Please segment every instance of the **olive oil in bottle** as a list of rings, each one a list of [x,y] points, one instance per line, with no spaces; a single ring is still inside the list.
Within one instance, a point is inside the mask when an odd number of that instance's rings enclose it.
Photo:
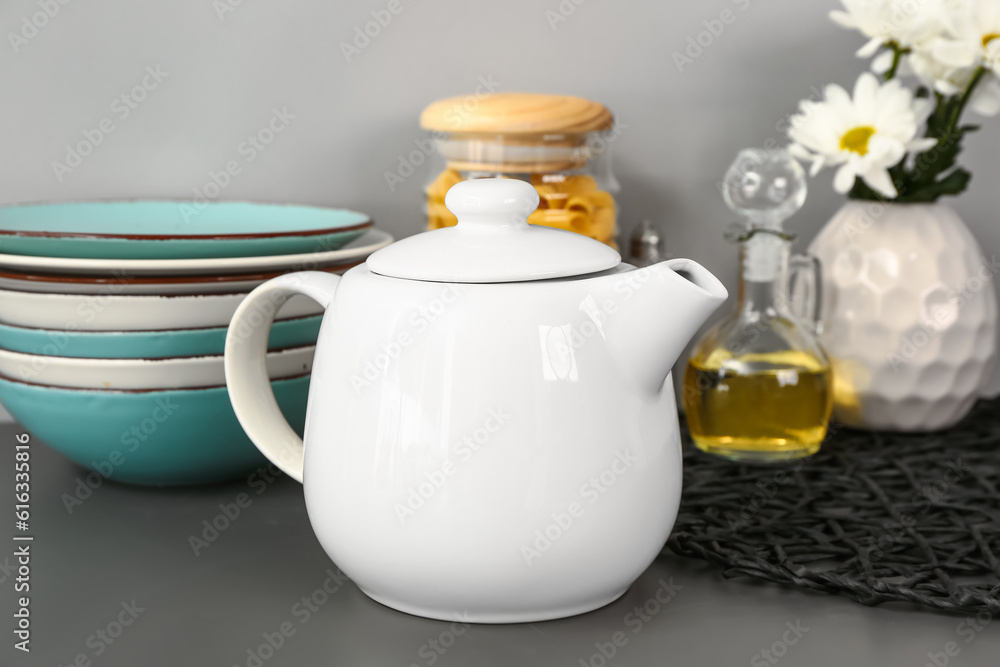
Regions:
[[[831,371],[826,361],[805,351],[786,350],[781,352],[748,354],[737,357],[721,354],[691,359],[685,372],[684,391],[687,420],[692,437],[699,449],[731,458],[762,460],[777,460],[810,455],[818,451],[825,436],[832,408]]]

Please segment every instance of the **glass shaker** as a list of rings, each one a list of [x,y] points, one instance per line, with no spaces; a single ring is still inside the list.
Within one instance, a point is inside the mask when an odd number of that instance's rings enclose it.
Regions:
[[[806,198],[806,176],[801,166],[784,150],[769,152],[753,148],[742,152],[726,174],[722,193],[729,207],[745,220],[729,236],[739,244],[741,273],[737,310],[715,326],[696,344],[684,375],[683,400],[691,435],[696,445],[704,451],[738,460],[775,461],[805,457],[818,451],[825,436],[832,410],[832,375],[829,360],[817,340],[819,321],[819,264],[814,257],[790,254],[792,237],[782,229],[782,222],[801,208]]]
[[[633,230],[629,240],[629,251],[628,262],[638,268],[643,268],[663,261],[670,258],[665,248],[665,242],[659,228],[652,221],[645,219]]]

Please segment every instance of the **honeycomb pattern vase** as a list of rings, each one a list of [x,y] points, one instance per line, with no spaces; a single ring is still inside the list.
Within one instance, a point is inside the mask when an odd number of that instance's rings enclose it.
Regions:
[[[993,280],[1000,270],[996,257],[986,259],[971,232],[952,208],[939,204],[898,204],[849,200],[810,245],[810,252],[821,260],[823,268],[823,331],[821,340],[832,361],[835,379],[835,420],[849,426],[892,431],[933,431],[953,425],[969,411],[991,376],[997,349],[998,308]]]

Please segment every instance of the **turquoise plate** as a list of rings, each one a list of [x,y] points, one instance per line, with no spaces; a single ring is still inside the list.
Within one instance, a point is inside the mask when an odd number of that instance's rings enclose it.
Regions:
[[[242,202],[214,202],[194,204],[186,201],[97,201],[93,202],[23,205],[0,207],[0,253],[35,256],[94,259],[196,259],[283,255],[336,250],[364,233],[373,223],[367,215],[349,210],[322,207]]]
[[[245,475],[267,462],[244,433],[234,413],[225,387],[199,389],[134,392],[68,389],[22,383],[0,377],[0,400],[10,413],[35,437],[82,466],[112,480],[145,485],[186,485],[221,481]],[[304,426],[309,376],[272,381],[275,398],[289,422],[300,435]]]
[[[141,358],[145,359],[223,354],[227,327],[152,331],[65,331],[27,328],[0,323],[0,348],[17,352],[48,356],[113,359]],[[322,315],[276,321],[270,331],[268,349],[278,349],[314,344],[318,337]]]

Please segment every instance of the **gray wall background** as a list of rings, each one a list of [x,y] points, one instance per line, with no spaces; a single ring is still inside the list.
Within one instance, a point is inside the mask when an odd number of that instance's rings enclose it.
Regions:
[[[391,192],[384,177],[423,135],[417,124],[421,109],[436,98],[473,92],[480,78],[492,78],[500,91],[539,91],[575,94],[607,103],[626,127],[614,144],[616,172],[622,185],[621,219],[625,233],[645,216],[663,225],[671,254],[698,259],[734,289],[736,281],[735,251],[720,236],[731,218],[714,186],[739,148],[785,139],[775,126],[805,98],[830,81],[849,87],[866,64],[852,56],[864,39],[831,23],[826,16],[837,0],[679,0],[655,2],[595,0],[506,0],[500,3],[453,0],[398,0],[402,9],[349,62],[341,50],[390,0],[129,0],[5,0],[0,6],[0,92],[0,203],[122,197],[190,198],[232,159],[240,162],[241,171],[223,191],[222,197],[340,205],[372,213],[378,224],[400,237],[423,229],[421,189],[429,174],[427,164]],[[988,119],[963,156],[976,177],[970,192],[953,202],[991,256],[1000,250],[1000,190],[1000,119]],[[804,245],[840,205],[828,172],[814,179],[807,207],[790,223]],[[115,128],[78,166],[58,180],[52,165],[107,117]],[[296,116],[251,163],[238,151],[242,141],[267,125],[276,107]],[[734,19],[680,72],[673,58],[726,9]],[[159,68],[168,75],[125,119],[115,100],[142,82],[148,67]],[[9,34],[23,32],[25,18],[40,12],[42,3],[58,10],[16,53]]]

